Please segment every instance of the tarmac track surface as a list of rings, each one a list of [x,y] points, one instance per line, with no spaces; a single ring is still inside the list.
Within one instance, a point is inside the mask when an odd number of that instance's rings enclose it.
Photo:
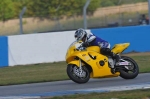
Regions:
[[[76,90],[84,89],[97,88],[102,88],[107,87],[120,86],[124,85],[126,86],[135,84],[150,83],[150,78],[149,80],[150,74],[150,73],[141,73],[134,79],[127,80],[120,77],[109,78],[91,79],[87,83],[83,84],[79,84],[75,83],[74,82],[70,80],[60,81],[52,82],[40,83],[28,84],[16,85],[4,86],[0,86],[0,97],[5,96],[20,96],[24,95],[31,96],[38,96],[36,95],[45,96],[44,95],[46,92],[48,97],[49,96],[51,96],[50,93],[54,93],[53,94],[56,92]],[[49,93],[49,95],[48,94]]]

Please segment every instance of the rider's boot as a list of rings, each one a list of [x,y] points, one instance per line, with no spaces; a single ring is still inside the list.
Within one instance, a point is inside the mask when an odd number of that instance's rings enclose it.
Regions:
[[[111,57],[117,61],[115,63],[116,65],[119,64],[121,58],[119,54],[114,54],[116,53],[111,52]]]
[[[112,52],[111,51],[109,48],[102,48],[101,51],[102,54],[110,56],[114,59],[115,59],[117,64],[120,62],[120,58],[121,59],[119,54],[116,54]]]
[[[111,66],[111,71],[114,75],[116,72],[116,68],[115,67],[117,62],[118,65],[120,61],[120,59],[121,59],[119,55],[114,53],[108,48],[101,48],[100,52],[101,50],[101,54],[107,55],[112,57],[112,58],[116,60],[115,65],[115,66]]]

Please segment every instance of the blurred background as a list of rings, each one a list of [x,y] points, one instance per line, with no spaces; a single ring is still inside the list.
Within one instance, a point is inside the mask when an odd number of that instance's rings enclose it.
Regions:
[[[22,15],[22,22],[23,34],[40,33],[46,32],[63,31],[74,30],[78,28],[84,28],[83,9],[85,4],[87,0],[0,0],[0,35],[16,35],[20,34],[20,26],[21,28],[20,22],[21,18],[20,15]],[[130,26],[141,25],[145,25],[149,24],[148,13],[148,0],[91,0],[89,5],[87,9],[87,13],[86,17],[87,23],[87,27],[88,29],[97,28],[105,28],[109,27],[110,28],[117,27]]]

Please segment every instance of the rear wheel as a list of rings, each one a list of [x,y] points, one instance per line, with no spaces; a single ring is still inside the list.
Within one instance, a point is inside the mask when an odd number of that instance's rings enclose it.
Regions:
[[[67,69],[67,74],[71,80],[77,83],[79,83],[79,84],[88,82],[90,78],[90,73],[87,67],[86,66],[82,66],[82,70],[79,70],[81,69],[77,66],[73,64],[68,64]]]
[[[132,79],[136,77],[137,77],[137,76],[139,73],[139,68],[137,64],[132,58],[125,56],[121,56],[121,59],[128,61],[131,65],[127,66],[125,66],[126,68],[120,70],[120,76],[125,79]],[[129,69],[126,69],[127,68]]]

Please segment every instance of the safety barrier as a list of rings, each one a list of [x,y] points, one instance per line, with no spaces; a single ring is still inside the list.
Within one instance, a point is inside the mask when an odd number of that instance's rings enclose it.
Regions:
[[[109,41],[111,44],[111,48],[114,44],[121,43],[130,42],[130,46],[129,47],[125,52],[130,52],[134,51],[139,52],[143,52],[150,51],[150,45],[149,47],[150,39],[150,26],[148,25],[146,26],[136,26],[124,27],[112,28],[96,29],[92,29],[91,32],[92,32],[96,35],[104,39]]]
[[[7,36],[4,36],[0,37],[0,67],[8,66],[9,65],[8,62],[8,37]]]
[[[0,51],[0,67],[10,66],[21,65],[31,64],[42,63],[53,62],[64,61],[66,52],[70,44],[75,40],[74,38],[74,34],[75,30],[73,31],[54,32],[48,33],[26,34],[22,35],[6,36],[4,36],[0,37],[0,46],[1,44]],[[110,42],[112,46],[111,47],[115,44],[119,43],[123,43],[130,42],[131,44],[127,50],[125,50],[125,53],[133,51],[139,52],[143,52],[150,51],[150,45],[149,47],[150,38],[149,40],[150,34],[150,27],[149,25],[147,26],[137,26],[123,27],[113,28],[95,29],[87,30],[88,32],[92,31],[91,32],[100,37]]]

